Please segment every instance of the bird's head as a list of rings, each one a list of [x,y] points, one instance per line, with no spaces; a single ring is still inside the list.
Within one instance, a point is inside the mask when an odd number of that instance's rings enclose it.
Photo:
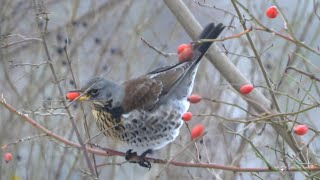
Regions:
[[[121,106],[124,96],[124,90],[123,86],[109,80],[100,77],[96,77],[91,79],[78,91],[76,91],[82,94],[78,99],[80,101],[87,101],[91,102],[94,107],[99,108],[103,108],[112,109]]]

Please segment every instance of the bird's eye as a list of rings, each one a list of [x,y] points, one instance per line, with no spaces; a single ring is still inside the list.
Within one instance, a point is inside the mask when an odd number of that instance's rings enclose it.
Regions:
[[[93,97],[94,96],[98,94],[98,90],[96,89],[92,89],[91,91],[90,89],[90,93]]]

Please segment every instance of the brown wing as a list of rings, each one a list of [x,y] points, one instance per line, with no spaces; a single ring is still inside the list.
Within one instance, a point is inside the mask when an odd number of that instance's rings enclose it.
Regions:
[[[193,63],[191,62],[186,62],[178,65],[173,68],[170,68],[163,71],[151,73],[148,74],[135,79],[130,80],[124,83],[125,89],[125,95],[122,106],[125,112],[129,112],[135,109],[139,109],[152,110],[157,104],[161,98],[168,93],[172,88],[184,75],[189,66]]]
[[[155,79],[153,79],[147,76],[141,76],[141,77],[134,79],[128,81],[124,83],[125,89],[125,95],[122,106],[125,112],[129,112],[135,109],[149,109],[153,107],[157,102],[161,93],[162,89],[162,82]]]

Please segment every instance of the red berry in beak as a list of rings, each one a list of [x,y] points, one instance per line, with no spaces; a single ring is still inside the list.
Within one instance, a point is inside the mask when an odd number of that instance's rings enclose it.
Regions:
[[[67,93],[66,98],[72,101],[81,95],[80,94],[79,92],[75,92],[71,91]]]

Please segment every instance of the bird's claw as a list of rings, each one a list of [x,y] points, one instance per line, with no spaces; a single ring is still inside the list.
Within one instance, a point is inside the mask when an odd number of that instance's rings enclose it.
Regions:
[[[132,149],[130,149],[126,152],[125,159],[128,161],[133,158],[133,157],[138,156],[136,152],[132,152]]]
[[[145,158],[147,154],[153,152],[150,150],[148,150],[140,155],[139,157],[136,152],[132,152],[132,149],[130,149],[126,152],[125,159],[128,161],[132,163],[137,163],[142,167],[148,168],[150,171],[151,167],[151,163],[145,159]],[[138,156],[138,160],[136,159],[137,160],[133,160],[131,159],[137,158]]]
[[[145,159],[141,157],[140,156],[140,160],[138,164],[143,167],[148,168],[150,171],[151,167],[151,163]]]

